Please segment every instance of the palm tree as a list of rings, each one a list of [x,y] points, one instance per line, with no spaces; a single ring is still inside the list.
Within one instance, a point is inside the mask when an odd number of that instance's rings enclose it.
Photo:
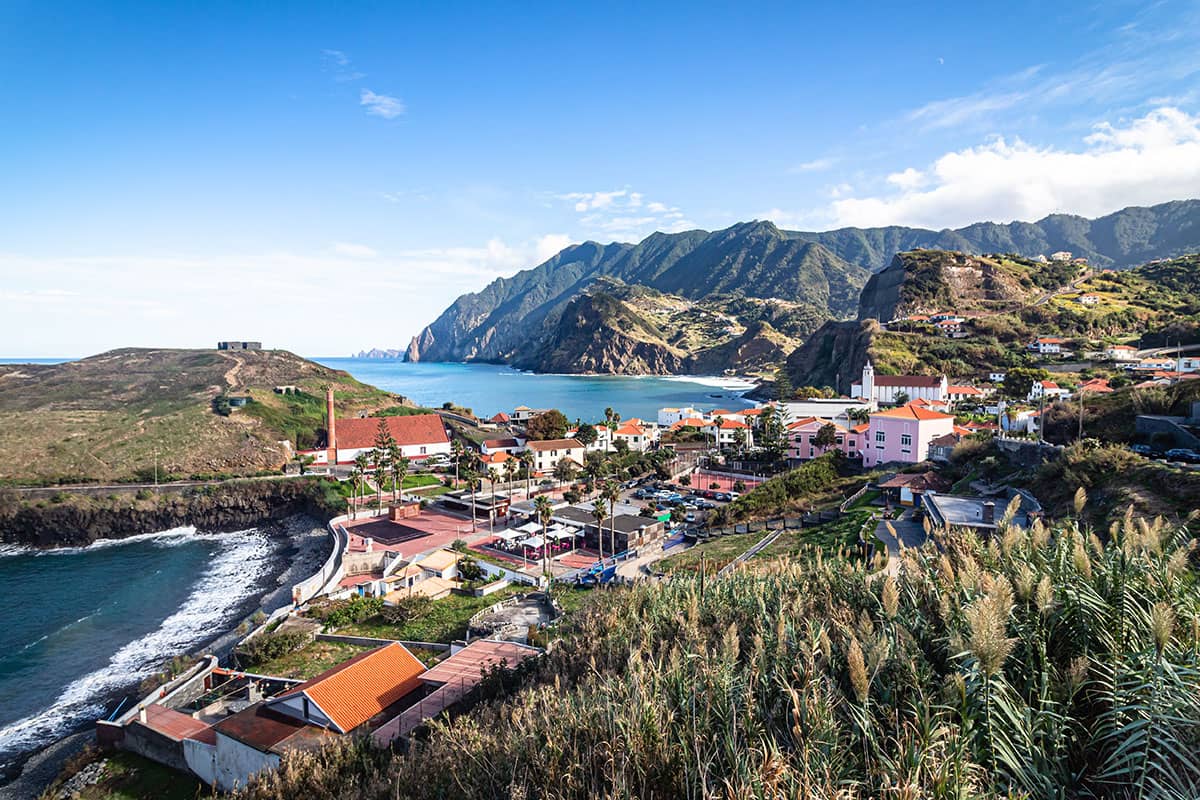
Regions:
[[[504,468],[508,486],[508,492],[511,498],[512,490],[512,483],[517,471],[517,465],[518,461],[510,456],[505,462],[505,466]]]
[[[460,462],[464,454],[464,449],[461,441],[457,439],[453,439],[451,443],[451,457],[455,467],[455,486],[457,487],[459,480],[459,474]]]
[[[389,454],[388,461],[391,473],[393,484],[393,501],[397,500],[402,490],[403,482],[409,469],[410,463],[409,459],[402,456],[400,446],[393,445]]]
[[[476,482],[478,474],[469,463],[461,469],[462,479],[468,483],[471,497],[471,507],[472,531],[474,531],[476,526]]]
[[[592,512],[597,521],[597,537],[599,552],[599,557],[602,563],[604,557],[603,552],[602,536],[603,532],[603,523],[608,514],[604,499],[601,498],[594,501],[592,508]]]
[[[373,449],[369,452],[374,465],[373,476],[376,484],[377,500],[376,511],[381,510],[382,506],[383,485],[390,472],[390,468],[386,452],[378,449]]]
[[[367,477],[370,465],[370,457],[367,452],[360,452],[355,458],[354,468],[359,474],[359,482],[356,486],[357,490],[355,495],[356,501],[356,507],[360,496],[359,491],[365,496],[365,491],[367,483]]]
[[[601,494],[602,498],[608,502],[610,515],[610,551],[615,557],[615,504],[619,500],[621,488],[616,481],[609,479],[605,483],[602,489]]]
[[[531,480],[533,468],[535,462],[532,450],[525,450],[520,455],[520,460],[526,471],[526,500],[529,499],[531,492]]]
[[[542,544],[543,556],[543,573],[548,573],[548,527],[553,517],[553,507],[551,501],[544,494],[534,500],[534,506],[537,517],[542,526],[543,532],[543,540]]]
[[[357,519],[357,500],[360,487],[364,477],[364,473],[358,464],[357,459],[355,464],[352,468],[349,476],[352,488],[352,497],[349,504],[352,518]]]

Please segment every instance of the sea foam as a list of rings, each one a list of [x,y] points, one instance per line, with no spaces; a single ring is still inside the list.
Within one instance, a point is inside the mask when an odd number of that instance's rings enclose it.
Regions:
[[[197,540],[218,542],[221,547],[182,605],[162,622],[158,629],[125,645],[112,655],[107,665],[72,682],[48,708],[0,728],[0,758],[7,760],[17,754],[42,746],[102,714],[104,697],[156,673],[165,661],[209,639],[232,621],[242,603],[259,591],[261,580],[271,567],[273,547],[266,536],[255,531],[218,534],[196,534],[192,527],[116,540],[102,540],[88,547],[109,547],[131,542],[151,540],[165,547]],[[45,553],[77,552],[86,548],[66,548]]]

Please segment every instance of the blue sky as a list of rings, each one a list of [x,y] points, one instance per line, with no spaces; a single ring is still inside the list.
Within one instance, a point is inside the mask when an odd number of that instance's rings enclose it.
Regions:
[[[1054,211],[1098,215],[1129,205],[1200,196],[1200,4],[1193,2],[1075,4],[867,4],[842,9],[704,4],[500,7],[496,4],[230,4],[0,2],[0,310],[0,356],[81,355],[117,346],[208,346],[218,338],[253,338],[310,355],[335,355],[370,346],[401,346],[458,294],[539,262],[571,241],[634,241],[655,230],[712,229],[755,217],[802,229],[897,223],[948,228],[980,219],[1033,219]]]

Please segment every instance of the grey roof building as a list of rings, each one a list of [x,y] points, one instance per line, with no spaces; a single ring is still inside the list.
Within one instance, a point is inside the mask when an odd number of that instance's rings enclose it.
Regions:
[[[924,495],[924,510],[935,528],[971,528],[986,533],[996,530],[1001,519],[1013,497],[1020,497],[1020,503],[1011,523],[1021,528],[1028,528],[1033,520],[1042,516],[1042,506],[1031,494],[1020,490],[1009,489],[1004,497],[961,496],[928,492]]]

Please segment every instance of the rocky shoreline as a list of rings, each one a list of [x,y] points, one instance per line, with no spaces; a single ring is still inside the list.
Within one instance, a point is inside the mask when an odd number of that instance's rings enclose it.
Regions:
[[[168,530],[189,525],[208,532],[230,532],[245,529],[298,514],[327,519],[337,514],[340,501],[330,483],[317,477],[266,481],[233,481],[158,493],[149,491],[137,496],[69,494],[46,500],[28,501],[9,491],[0,500],[0,543],[27,547],[44,548],[86,546],[100,539],[119,539],[135,535]]]
[[[221,527],[211,527],[186,518],[178,519],[170,515],[171,521],[158,531],[192,524],[201,532],[222,532],[253,529],[280,543],[275,551],[275,563],[279,566],[260,580],[253,595],[240,605],[234,618],[221,630],[190,648],[191,654],[212,653],[223,659],[227,658],[241,636],[240,630],[259,610],[268,613],[290,602],[292,586],[317,571],[328,556],[331,545],[323,517],[303,511],[266,519],[259,517],[248,524],[237,522],[249,518],[256,505],[235,504],[222,514],[218,505],[204,518],[218,521]],[[0,799],[35,798],[58,775],[66,761],[92,742],[91,722],[45,745],[19,763],[19,773],[0,776]],[[107,711],[111,711],[125,696],[137,693],[138,687],[135,683],[106,695],[103,699]],[[121,538],[151,531],[120,528],[117,536],[93,538]],[[163,519],[158,513],[143,517],[131,516],[125,518],[137,521]],[[68,518],[85,519],[87,514]],[[59,513],[51,519],[63,519]],[[65,546],[57,542],[49,546]]]

